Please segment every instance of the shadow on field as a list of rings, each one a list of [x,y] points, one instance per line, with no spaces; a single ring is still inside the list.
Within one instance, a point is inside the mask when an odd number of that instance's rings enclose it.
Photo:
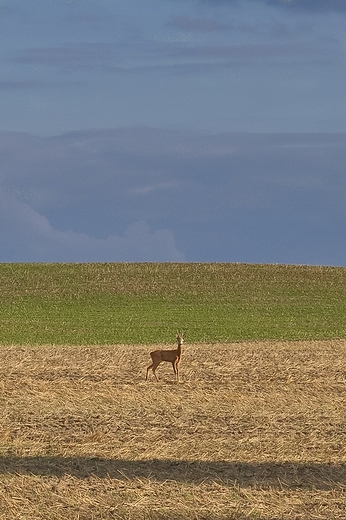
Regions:
[[[180,482],[197,483],[209,481],[215,481],[232,486],[236,483],[242,487],[279,488],[310,488],[327,490],[346,488],[346,464],[329,464],[311,463],[301,464],[292,462],[278,463],[251,463],[218,461],[220,462],[163,460],[130,460],[95,458],[67,457],[30,457],[0,456],[0,474],[13,474],[62,477],[68,475],[78,478],[83,479],[93,476],[100,478],[112,478],[123,480],[142,478],[158,481],[164,481],[171,480]]]

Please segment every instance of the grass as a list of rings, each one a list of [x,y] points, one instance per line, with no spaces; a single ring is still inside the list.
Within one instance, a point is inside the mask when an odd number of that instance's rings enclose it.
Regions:
[[[8,346],[0,349],[0,396],[1,412],[0,435],[0,519],[60,520],[119,519],[129,520],[204,519],[222,520],[231,519],[285,520],[298,519],[344,519],[346,507],[346,370],[346,340],[306,342],[258,342],[186,345],[181,368],[182,383],[174,384],[172,367],[167,364],[158,367],[159,383],[144,381],[146,367],[149,363],[149,346]]]
[[[346,268],[271,265],[221,264],[125,264],[0,264],[0,343],[10,345],[42,344],[73,345],[169,343],[177,329],[184,328],[190,342],[222,342],[252,340],[292,340],[346,338]]]

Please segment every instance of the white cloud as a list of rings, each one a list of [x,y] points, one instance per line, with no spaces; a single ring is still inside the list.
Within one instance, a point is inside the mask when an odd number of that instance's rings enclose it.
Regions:
[[[185,254],[177,249],[174,237],[171,231],[167,229],[151,230],[147,223],[143,221],[136,222],[128,226],[122,236],[111,235],[103,239],[88,235],[89,234],[54,229],[46,217],[33,209],[27,204],[17,200],[4,190],[0,190],[0,238],[1,244],[0,261],[5,262],[70,262],[125,261],[185,261]]]

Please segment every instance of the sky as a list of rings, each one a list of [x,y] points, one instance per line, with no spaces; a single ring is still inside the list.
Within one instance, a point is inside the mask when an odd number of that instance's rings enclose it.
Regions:
[[[346,266],[346,0],[71,0],[0,0],[0,262],[246,262]]]

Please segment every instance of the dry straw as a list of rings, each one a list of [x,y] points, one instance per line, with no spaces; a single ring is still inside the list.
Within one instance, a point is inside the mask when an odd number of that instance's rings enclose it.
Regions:
[[[317,342],[186,345],[181,364],[181,383],[175,383],[171,365],[162,363],[158,370],[160,381],[144,381],[152,346],[62,347],[4,347],[0,349],[0,388],[1,410],[0,437],[0,519],[84,519],[223,519],[344,519],[346,508],[346,393],[346,341]]]

